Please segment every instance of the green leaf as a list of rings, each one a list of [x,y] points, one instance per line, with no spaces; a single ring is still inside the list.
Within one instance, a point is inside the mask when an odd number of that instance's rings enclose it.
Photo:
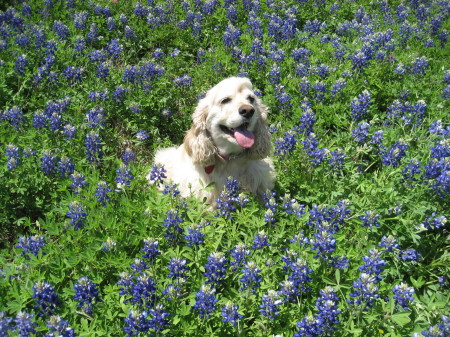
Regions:
[[[391,320],[398,325],[403,326],[407,324],[411,321],[409,312],[400,312],[402,313],[397,313],[393,315],[392,314]]]

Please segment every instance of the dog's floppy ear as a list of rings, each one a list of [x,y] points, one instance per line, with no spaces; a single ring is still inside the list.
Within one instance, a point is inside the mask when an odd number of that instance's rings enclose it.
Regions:
[[[267,157],[270,153],[271,149],[271,145],[270,134],[268,130],[267,122],[267,117],[269,110],[267,106],[265,106],[259,98],[256,98],[256,106],[259,113],[259,117],[254,132],[255,138],[255,142],[253,146],[248,150],[248,156],[252,159],[262,159]]]
[[[209,132],[206,127],[206,121],[209,109],[209,105],[207,101],[207,96],[206,98],[201,99],[198,104],[193,115],[193,123],[190,130],[187,133],[184,139],[184,146],[188,155],[190,156],[195,164],[206,166],[213,164],[215,160],[215,147]]]

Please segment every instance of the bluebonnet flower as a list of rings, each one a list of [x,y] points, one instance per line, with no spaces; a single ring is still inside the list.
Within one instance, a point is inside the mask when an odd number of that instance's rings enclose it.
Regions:
[[[134,273],[141,274],[147,269],[148,269],[148,267],[145,261],[139,258],[135,258],[133,263],[130,264],[130,268],[132,269]]]
[[[400,139],[400,140],[394,143],[389,149],[383,150],[381,152],[382,159],[382,163],[387,166],[391,166],[396,167],[401,163],[402,158],[406,156],[406,151],[408,148],[408,144],[402,139]]]
[[[76,12],[74,15],[74,25],[77,30],[83,30],[86,28],[87,20],[89,15],[86,11],[82,11],[80,12]]]
[[[74,84],[79,83],[82,81],[85,76],[85,69],[82,67],[76,67],[68,65],[62,72],[63,75],[70,84]]]
[[[41,167],[43,172],[47,175],[51,175],[56,171],[57,157],[53,155],[51,151],[49,150],[45,150],[41,159]]]
[[[70,30],[69,32],[69,28],[60,21],[54,21],[53,28],[53,30],[61,40],[67,40],[69,36]]]
[[[264,33],[262,20],[258,17],[254,11],[250,11],[247,22],[248,27],[247,30],[254,36],[252,37],[260,39],[263,37],[263,33]]]
[[[316,81],[316,82],[312,88],[315,90],[314,96],[313,98],[318,102],[323,102],[325,98],[325,93],[327,92],[327,88],[325,83],[321,81]]]
[[[18,243],[15,247],[23,250],[21,254],[21,255],[27,257],[25,258],[30,259],[29,253],[30,255],[30,253],[36,256],[38,256],[39,252],[44,248],[46,244],[45,240],[43,236],[35,235],[34,236],[30,236],[26,237],[23,236],[18,238]]]
[[[76,55],[82,55],[84,51],[86,48],[86,42],[84,38],[83,37],[79,37],[75,40],[73,52]]]
[[[86,41],[91,44],[96,42],[97,40],[98,42],[98,34],[99,34],[97,25],[94,23],[92,23],[89,28],[89,30],[86,36]]]
[[[250,254],[250,250],[246,249],[246,245],[241,242],[236,245],[234,249],[230,250],[232,258],[235,260],[231,261],[230,265],[232,266],[233,271],[237,270],[240,266],[243,266],[246,262],[246,257]]]
[[[152,238],[148,238],[143,240],[144,244],[144,247],[140,250],[144,252],[143,257],[150,260],[152,262],[155,260],[157,256],[161,254],[159,250],[158,251],[159,242],[156,240]]]
[[[333,327],[339,323],[337,316],[342,312],[338,308],[338,304],[339,298],[334,291],[332,287],[328,286],[321,290],[320,291],[321,298],[320,296],[316,301],[316,306],[318,313],[317,318],[320,323],[319,327],[324,334],[326,332],[329,333],[337,328]]]
[[[288,280],[292,282],[294,287],[299,291],[307,291],[310,289],[305,285],[310,282],[311,282],[312,278],[308,275],[314,271],[308,266],[306,261],[300,258],[291,257],[283,256],[283,260],[285,263],[284,267],[285,272],[289,274]]]
[[[75,138],[76,134],[76,127],[70,124],[67,124],[64,126],[63,133],[66,137],[66,140],[69,140]]]
[[[218,301],[215,296],[216,290],[208,284],[201,286],[200,291],[196,293],[196,302],[193,308],[199,312],[200,317],[204,319],[209,317],[214,310],[216,310],[216,304]]]
[[[246,263],[242,269],[243,277],[239,280],[242,286],[241,287],[240,291],[247,289],[249,289],[253,291],[260,287],[262,281],[262,277],[260,274],[262,270],[257,266],[255,262],[251,261],[250,261]]]
[[[409,303],[415,300],[412,296],[414,292],[414,288],[410,287],[408,287],[408,285],[404,283],[400,283],[400,284],[395,285],[392,290],[394,294],[393,298],[395,299],[395,303],[397,306],[397,304],[401,306],[404,310],[409,310]]]
[[[300,122],[296,129],[297,132],[301,132],[306,135],[307,135],[313,132],[313,128],[315,124],[316,120],[315,114],[311,108],[309,108],[309,103],[306,101],[303,102],[306,104],[302,104],[302,109],[303,107],[304,112],[300,118],[299,121]]]
[[[110,73],[109,64],[108,62],[102,62],[97,65],[96,77],[103,79],[107,78],[108,77]],[[119,90],[120,89],[115,89],[117,90],[113,93],[113,97],[115,102],[121,102],[123,98],[124,94],[124,92]]]
[[[28,59],[26,55],[19,55],[16,61],[15,62],[15,70],[19,75],[23,75],[25,73],[28,63]]]
[[[174,242],[180,238],[180,236],[183,232],[182,227],[181,229],[180,224],[184,222],[183,218],[179,216],[179,209],[175,208],[173,209],[169,209],[166,214],[166,217],[164,221],[163,226],[166,227],[166,234],[164,234],[165,237],[169,239],[170,242]]]
[[[216,199],[217,204],[217,208],[219,211],[216,215],[216,217],[221,216],[231,219],[233,218],[232,213],[236,210],[238,206],[243,207],[250,201],[240,194],[239,182],[232,177],[228,177],[226,181],[226,185],[224,189],[220,194],[218,199]]]
[[[434,211],[431,216],[427,217],[425,221],[419,225],[419,228],[422,228],[426,230],[431,229],[439,229],[445,227],[447,223],[447,218],[444,216],[440,216],[436,217],[436,213]]]
[[[96,107],[91,109],[90,109],[86,115],[85,119],[88,124],[88,127],[93,128],[95,128],[104,127],[105,123],[105,119],[104,114],[105,116],[105,111],[103,107],[99,106]]]
[[[281,68],[279,65],[275,64],[270,68],[269,76],[269,80],[272,85],[275,85],[279,83],[280,81],[281,72]]]
[[[149,326],[147,318],[148,315],[146,311],[142,311],[130,309],[128,316],[124,320],[127,325],[123,329],[126,334],[127,332],[127,337],[135,336],[142,332],[143,333],[147,333],[149,329]]]
[[[152,305],[155,300],[156,283],[153,278],[145,274],[141,274],[135,278],[135,282],[132,287],[132,293],[131,291],[132,296],[131,303],[142,306],[143,305]]]
[[[365,212],[365,215],[361,216],[360,217],[360,218],[363,222],[362,226],[365,227],[369,227],[371,230],[373,226],[378,227],[380,226],[380,224],[378,220],[380,216],[379,214],[374,211],[370,211],[370,210]]]
[[[408,102],[403,102],[400,100],[395,100],[392,105],[388,106],[388,112],[387,117],[390,122],[401,121],[408,126],[416,126],[420,125],[424,118],[426,113],[427,105],[425,101],[421,100],[417,101],[417,103],[413,105]]]
[[[34,316],[33,314],[29,314],[25,312],[19,311],[16,316],[14,320],[15,324],[15,330],[18,334],[18,336],[23,337],[28,337],[32,335],[30,334],[35,334],[38,332],[34,329],[37,327],[37,324],[31,320]]]
[[[99,133],[98,133],[94,131],[90,131],[86,136],[85,147],[86,145],[86,152],[87,158],[89,163],[94,164],[98,164],[103,156],[101,141]]]
[[[223,36],[224,44],[229,48],[230,48],[237,45],[239,39],[241,34],[241,31],[231,23],[228,23],[228,25],[225,31]]]
[[[330,155],[328,162],[332,171],[341,171],[344,167],[345,158],[346,156],[343,149],[339,148],[329,153],[331,154]]]
[[[52,337],[56,336],[67,337],[76,337],[75,331],[70,327],[68,321],[64,320],[58,315],[56,316],[51,316],[47,322],[46,323],[46,324],[49,329],[49,334],[46,334],[45,337]]]
[[[70,218],[70,224],[74,226],[75,230],[77,230],[85,226],[84,220],[85,221],[88,214],[85,211],[82,203],[78,201],[74,201],[69,204],[70,211],[66,213],[66,216]]]
[[[4,312],[0,312],[0,337],[8,337],[9,335],[8,331],[14,330],[13,329],[11,326],[12,318],[7,318]]]
[[[173,279],[185,279],[186,277],[186,272],[188,269],[186,266],[187,261],[186,260],[179,257],[176,257],[171,259],[169,264],[168,267],[170,271],[169,276],[169,277]]]
[[[319,325],[318,319],[311,315],[306,315],[301,321],[297,321],[298,332],[293,336],[296,337],[317,337],[321,336],[321,330],[318,325]]]
[[[284,281],[280,283],[281,288],[279,292],[278,293],[284,297],[283,301],[284,303],[289,302],[295,302],[297,298],[300,294],[299,289],[295,286],[293,281],[288,280]]]
[[[23,112],[21,108],[17,106],[13,106],[5,112],[5,117],[9,124],[14,127],[14,129],[18,130],[21,128],[25,121],[25,117]],[[0,122],[1,120],[1,114],[0,116]]]
[[[383,130],[379,130],[373,133],[370,143],[374,144],[378,146],[382,145],[382,142],[384,138],[384,132]]]
[[[205,266],[205,270],[204,275],[208,279],[206,282],[207,284],[211,284],[214,286],[221,284],[224,280],[226,276],[226,273],[228,262],[226,259],[224,254],[220,252],[213,252],[208,256],[207,263]]]
[[[328,149],[324,148],[319,148],[319,142],[315,133],[310,133],[302,142],[304,150],[306,150],[307,154],[311,157],[311,161],[314,165],[318,166],[319,165],[325,160],[328,155],[330,151]]]
[[[118,58],[122,52],[123,51],[123,47],[119,44],[119,40],[117,39],[113,39],[106,45],[106,49],[111,57],[114,58]]]
[[[276,192],[274,192],[267,190],[269,191],[264,192],[263,194],[264,206],[269,209],[274,213],[276,212],[278,205],[277,201],[276,200]]]
[[[292,107],[292,103],[291,102],[292,98],[285,90],[284,86],[282,85],[276,85],[275,90],[275,97],[278,103],[278,107],[281,109],[288,109]]]
[[[173,82],[175,86],[180,87],[188,87],[192,85],[192,77],[186,74],[182,76],[175,78]]]
[[[280,307],[283,302],[279,297],[279,294],[274,290],[268,290],[268,292],[266,295],[262,295],[262,304],[258,307],[260,308],[259,312],[270,320],[274,320],[277,315],[279,314],[280,308]]]
[[[328,77],[330,72],[332,70],[329,66],[322,64],[314,68],[314,73],[317,75],[322,79],[324,79]]]
[[[195,223],[190,226],[187,227],[188,234],[186,236],[185,234],[185,239],[187,242],[189,247],[194,246],[198,246],[202,244],[203,244],[205,234],[200,230],[206,225],[202,223],[198,224]]]
[[[383,236],[380,243],[377,245],[380,247],[385,248],[384,252],[393,252],[394,249],[399,249],[400,246],[399,245],[397,242],[396,238],[391,235],[387,236]]]
[[[169,324],[169,320],[166,318],[171,315],[164,308],[163,304],[158,304],[151,308],[150,307],[149,312],[152,317],[148,323],[150,328],[154,330],[157,334],[163,331]]]
[[[327,28],[327,26],[325,22],[320,22],[319,20],[315,19],[313,20],[307,20],[304,25],[303,30],[306,32],[310,33],[310,35],[318,34],[323,30]]]
[[[39,281],[34,284],[32,288],[33,292],[32,298],[34,298],[36,302],[35,308],[39,310],[41,316],[47,316],[53,314],[56,309],[60,303],[58,297],[53,287],[50,283],[43,281]]]
[[[75,193],[78,194],[80,193],[81,189],[83,186],[87,186],[88,184],[85,179],[85,177],[84,175],[80,173],[75,171],[74,173],[69,176],[71,177],[73,182],[72,183],[70,186],[73,188]]]
[[[422,258],[421,254],[419,253],[415,250],[411,248],[408,248],[410,249],[399,251],[398,254],[398,258],[400,258],[404,261],[408,261],[417,262]]]
[[[254,236],[254,242],[252,248],[255,249],[261,249],[267,246],[271,246],[270,245],[268,241],[268,237],[267,235],[264,231],[260,231],[259,233]]]
[[[27,35],[22,34],[18,34],[15,39],[15,43],[20,47],[24,49],[25,49],[29,46],[31,42]]]
[[[79,278],[77,282],[74,286],[75,296],[74,294],[74,299],[78,301],[78,308],[87,314],[92,316],[93,310],[93,303],[99,300],[97,285],[84,276]]]
[[[134,29],[127,25],[124,29],[124,32],[126,39],[132,40],[136,38],[137,38],[137,36],[134,30]]]
[[[110,17],[107,20],[107,27],[108,31],[115,31],[116,29],[116,22],[114,18]]]
[[[359,145],[362,145],[365,141],[369,133],[370,124],[366,122],[360,122],[352,131],[352,136]]]
[[[99,183],[98,181],[97,188],[95,194],[96,198],[97,196],[97,201],[101,203],[105,207],[107,202],[110,201],[110,198],[108,194],[112,192],[114,190],[110,188],[109,188],[106,182],[104,181],[100,181]]]
[[[105,242],[103,242],[102,248],[103,246],[103,251],[106,252],[112,251],[117,245],[117,243],[113,240],[109,236]]]
[[[130,148],[126,148],[123,155],[122,156],[122,160],[124,165],[128,166],[131,162],[133,162],[135,158],[135,154]]]
[[[233,5],[231,4],[227,9],[227,14],[226,12],[227,18],[231,21],[236,21],[238,17],[238,12],[237,8]]]
[[[423,336],[428,337],[445,337],[449,335],[450,331],[450,318],[444,315],[442,316],[441,317],[441,322],[438,324],[430,327],[419,335],[419,333],[414,333],[412,337],[419,337]]]
[[[58,163],[58,167],[57,170],[60,174],[61,177],[65,177],[71,175],[73,172],[74,174],[75,166],[73,163],[72,159],[64,155],[59,159]]]
[[[228,301],[222,308],[221,312],[223,317],[222,322],[227,323],[227,322],[231,324],[232,326],[236,326],[237,322],[243,318],[245,317],[243,315],[238,313],[239,306],[230,301]]]
[[[349,304],[362,305],[369,307],[373,306],[373,301],[380,297],[378,293],[379,288],[376,284],[376,278],[372,275],[365,273],[361,273],[359,278],[353,283],[353,287],[354,291],[349,295],[355,300],[348,300]]]
[[[8,144],[6,147],[5,151],[5,155],[7,158],[7,166],[9,170],[12,170],[17,167],[20,161],[20,156],[18,147],[12,144]]]
[[[344,88],[346,87],[347,83],[347,81],[343,78],[339,78],[333,85],[331,91],[331,95],[334,97],[341,93]]]
[[[361,50],[357,50],[354,54],[352,58],[352,59],[353,70],[360,72],[362,72],[367,65],[369,61],[369,59],[367,55]]]
[[[275,142],[275,150],[274,154],[283,158],[292,153],[296,148],[297,141],[298,141],[296,133],[293,131],[288,131],[284,133],[284,137],[282,138],[278,138]]]
[[[426,57],[422,56],[413,60],[411,67],[411,70],[413,74],[418,75],[423,75],[425,74],[425,70],[428,66],[428,60]]]
[[[450,99],[450,85],[448,85],[444,88],[443,92],[442,97],[444,99]]]
[[[305,76],[304,75],[299,83],[299,85],[300,93],[305,96],[309,96],[311,89],[311,85],[309,79]],[[305,74],[300,70],[301,68],[302,67],[298,66],[296,72],[299,76],[300,76]]]
[[[148,139],[149,137],[150,139],[150,137],[146,130],[141,130],[136,133],[136,139],[139,141],[144,141]]]
[[[162,192],[162,194],[166,195],[168,194],[175,198],[179,196],[180,195],[180,191],[178,189],[178,184],[172,183],[174,184],[167,183],[169,184],[165,184],[164,189]]]
[[[43,111],[38,111],[34,114],[33,119],[33,126],[38,130],[43,128],[47,126],[47,118]]]
[[[182,296],[181,288],[177,285],[169,284],[164,290],[162,293],[168,301],[172,301]],[[178,280],[177,283],[181,283],[184,281],[182,280]]]
[[[410,162],[406,165],[405,165],[402,171],[403,178],[406,180],[414,181],[418,181],[416,177],[420,175],[422,171],[421,168],[421,163],[418,159],[414,158],[410,160]]]
[[[350,104],[350,106],[352,110],[351,114],[353,119],[358,120],[362,118],[368,113],[368,109],[370,105],[372,96],[369,91],[365,90],[358,96],[358,97],[353,99]]]
[[[382,253],[376,249],[369,249],[369,255],[363,257],[362,259],[365,263],[357,269],[364,273],[369,274],[374,277],[374,282],[377,283],[382,280],[381,274],[384,268],[387,264],[381,257]]]
[[[112,94],[112,96],[111,100],[116,103],[122,103],[126,93],[129,92],[129,89],[128,89],[122,85],[118,85]]]

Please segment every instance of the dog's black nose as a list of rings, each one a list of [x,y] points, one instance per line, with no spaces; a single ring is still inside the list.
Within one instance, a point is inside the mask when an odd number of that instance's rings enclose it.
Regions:
[[[247,118],[251,118],[253,115],[255,111],[255,109],[250,105],[242,105],[239,109],[239,114],[244,117]]]

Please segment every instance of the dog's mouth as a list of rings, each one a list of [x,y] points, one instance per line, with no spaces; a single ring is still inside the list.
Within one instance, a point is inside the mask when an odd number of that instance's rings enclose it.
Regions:
[[[234,128],[230,128],[224,125],[220,125],[220,128],[224,133],[229,135],[234,138],[241,147],[245,148],[249,148],[253,146],[254,142],[254,134],[250,131],[248,129],[249,123],[244,123],[239,126],[240,127]]]

